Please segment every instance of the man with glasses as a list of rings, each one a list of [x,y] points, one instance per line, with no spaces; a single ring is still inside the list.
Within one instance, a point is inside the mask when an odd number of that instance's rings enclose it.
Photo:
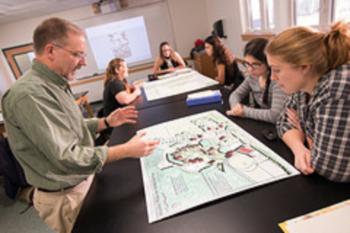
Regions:
[[[27,180],[34,188],[33,203],[41,218],[53,229],[58,232],[71,232],[83,201],[90,187],[94,174],[102,170],[105,163],[129,157],[137,158],[148,155],[157,146],[158,141],[145,140],[142,134],[134,136],[131,140],[123,144],[109,147],[105,146],[94,147],[94,138],[96,133],[108,127],[115,127],[125,123],[135,123],[137,116],[137,112],[134,107],[128,107],[116,110],[105,118],[101,119],[96,118],[84,119],[75,101],[67,81],[73,80],[76,71],[86,64],[86,43],[83,31],[73,24],[65,20],[57,18],[51,18],[43,22],[35,29],[33,38],[36,57],[30,70],[19,79],[5,94],[2,101],[2,106],[6,129],[11,148],[16,158],[23,168]]]

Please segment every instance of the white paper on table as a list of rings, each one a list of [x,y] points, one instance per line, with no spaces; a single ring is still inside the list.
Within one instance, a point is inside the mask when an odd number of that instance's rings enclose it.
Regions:
[[[341,233],[350,233],[350,223],[349,219],[350,215],[350,200],[348,200],[325,208],[324,208],[302,216],[295,218],[279,224],[285,233],[328,233],[332,232]]]
[[[156,139],[160,141],[160,145],[149,156],[141,158],[142,175],[146,199],[147,210],[149,222],[154,222],[214,200],[256,187],[300,174],[296,169],[273,151],[219,112],[215,111],[209,111],[155,125],[141,130],[147,132],[145,138],[150,139]]]
[[[146,97],[148,101],[151,101],[180,94],[200,89],[218,84],[218,82],[197,72],[193,70],[188,71],[188,69],[185,73],[173,74],[174,73],[168,74],[170,77],[159,80],[151,82],[148,82],[143,85]]]

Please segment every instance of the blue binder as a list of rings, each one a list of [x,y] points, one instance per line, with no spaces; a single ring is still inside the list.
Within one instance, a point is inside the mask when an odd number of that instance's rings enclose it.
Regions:
[[[219,90],[211,90],[207,91],[204,91],[191,94],[188,95],[186,101],[187,105],[190,106],[200,105],[205,104],[212,103],[221,102],[222,98],[221,93]]]

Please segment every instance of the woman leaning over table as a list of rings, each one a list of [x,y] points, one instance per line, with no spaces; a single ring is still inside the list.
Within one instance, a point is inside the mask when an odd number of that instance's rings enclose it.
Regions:
[[[329,32],[325,33],[305,27],[296,27],[288,29],[277,35],[269,44],[266,49],[268,61],[272,71],[272,79],[277,81],[281,88],[287,93],[292,94],[286,103],[286,111],[281,116],[277,123],[278,132],[283,141],[287,144],[294,154],[294,164],[303,174],[307,175],[315,172],[333,181],[342,182],[350,182],[350,69],[349,58],[350,44],[349,29],[345,23],[339,22],[334,24]]]
[[[255,38],[247,43],[244,49],[244,60],[240,61],[236,60],[244,70],[245,80],[229,97],[230,109],[226,114],[230,115],[249,118],[269,122],[274,124],[281,113],[287,95],[284,93],[276,82],[271,80],[271,71],[267,63],[265,52],[265,48],[268,42],[265,38]],[[248,96],[252,96],[249,106],[241,104],[242,102]]]

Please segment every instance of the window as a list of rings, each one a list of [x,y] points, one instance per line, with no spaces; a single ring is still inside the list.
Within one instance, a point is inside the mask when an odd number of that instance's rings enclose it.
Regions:
[[[333,7],[334,11],[333,12],[333,17],[334,21],[344,20],[346,21],[350,21],[350,1],[348,0],[334,0],[333,5],[334,3]]]
[[[6,48],[2,50],[9,65],[16,79],[18,79],[25,71],[31,67],[31,64],[34,57],[33,46],[32,44],[24,44],[26,45],[22,45],[10,48]]]
[[[261,30],[262,28],[262,24],[260,4],[260,0],[249,0],[248,3],[250,5],[248,5],[251,10],[250,13],[250,28],[254,30]]]
[[[268,32],[275,28],[275,24],[274,19],[275,21],[274,10],[274,0],[245,0],[243,2],[245,9],[244,15],[247,17],[245,17],[246,27],[246,31],[251,32]]]
[[[298,25],[307,26],[316,26],[322,29],[326,29],[333,22],[337,21],[342,20],[350,22],[350,0],[293,0],[294,12],[294,24],[300,26]]]
[[[275,17],[274,12],[274,0],[269,0],[267,1],[268,21],[269,27],[270,29],[274,29],[276,25],[275,24],[275,20],[274,22]]]
[[[335,0],[293,0],[293,19],[294,25],[301,26],[311,26],[316,27],[322,30],[326,30],[330,24],[332,20],[332,9],[334,8],[334,4]]]
[[[317,27],[318,29],[328,31],[329,27],[333,22],[341,20],[346,21],[350,23],[350,0],[271,0],[240,0],[244,32],[242,35],[242,40],[248,40],[255,37],[267,34],[272,35],[276,32],[294,25],[299,26],[308,26]]]
[[[295,7],[295,24],[299,26],[312,26],[319,25],[320,23],[320,0],[296,0],[294,1]]]

